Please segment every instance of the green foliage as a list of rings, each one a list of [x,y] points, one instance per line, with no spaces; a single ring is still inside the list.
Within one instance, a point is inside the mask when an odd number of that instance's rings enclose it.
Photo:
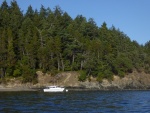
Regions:
[[[124,77],[125,76],[125,72],[119,70],[118,73],[118,74],[120,77]]]
[[[133,69],[133,65],[131,60],[127,57],[126,58],[125,54],[121,53],[123,54],[118,55],[114,62],[113,61],[114,70],[113,70],[115,74],[117,74],[122,77],[126,74],[124,73],[131,73]]]
[[[86,80],[87,76],[86,72],[84,71],[80,71],[80,77],[79,75],[78,80],[84,82]]]
[[[14,77],[18,77],[21,76],[22,72],[21,74],[21,70],[17,69],[15,71],[14,69],[13,75]]]
[[[97,81],[99,82],[103,82],[102,81],[104,77],[104,74],[101,72],[99,72],[97,77]]]
[[[29,82],[33,82],[37,80],[36,73],[35,75],[35,70],[31,69],[27,66],[24,66],[22,72],[23,70],[22,79],[23,84],[24,83]]]
[[[104,78],[105,78],[111,81],[112,79],[113,81],[113,73],[109,70],[105,70],[104,73]]]
[[[22,77],[24,82],[37,82],[35,70],[41,70],[45,72],[51,72],[52,75],[54,75],[58,72],[63,71],[76,71],[81,70],[81,73],[79,77],[79,81],[84,81],[90,76],[96,77],[97,81],[101,82],[104,77],[109,80],[113,80],[113,75],[117,75],[123,77],[127,74],[132,72],[135,68],[138,72],[145,71],[146,73],[150,73],[150,40],[144,45],[140,45],[135,41],[131,41],[129,37],[121,31],[113,26],[111,28],[107,28],[107,23],[104,22],[99,28],[91,17],[88,21],[85,17],[81,15],[77,15],[76,19],[72,19],[67,13],[68,12],[63,12],[59,6],[56,6],[53,11],[49,8],[45,8],[44,6],[41,6],[40,10],[33,10],[32,6],[29,6],[25,14],[21,11],[16,1],[11,2],[10,7],[7,3],[5,0],[0,7],[0,49],[0,77],[5,78],[6,76],[13,77]]]

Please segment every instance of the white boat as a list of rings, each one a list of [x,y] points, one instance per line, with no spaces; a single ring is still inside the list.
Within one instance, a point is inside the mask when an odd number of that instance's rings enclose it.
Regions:
[[[42,90],[45,92],[68,92],[68,90],[63,87],[55,86],[48,86],[44,89]]]

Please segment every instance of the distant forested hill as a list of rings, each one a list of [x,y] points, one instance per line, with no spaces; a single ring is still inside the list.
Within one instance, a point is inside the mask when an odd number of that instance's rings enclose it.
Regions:
[[[43,6],[41,6],[40,10],[34,10],[30,5],[25,13],[21,11],[16,1],[11,2],[10,7],[5,0],[0,7],[0,78],[11,77],[22,77],[24,82],[31,82],[36,79],[36,74],[34,73],[38,70],[42,70],[44,72],[49,72],[54,74],[60,71],[80,71],[81,73],[79,80],[83,81],[90,76],[96,77],[99,82],[103,78],[112,79],[112,75],[117,75],[123,77],[125,74],[130,73],[134,70],[140,71],[145,71],[146,73],[150,73],[150,40],[144,45],[140,45],[135,41],[131,41],[129,37],[124,33],[118,29],[113,26],[111,28],[107,28],[107,24],[104,22],[99,28],[91,17],[88,21],[83,15],[77,15],[75,19],[72,19],[67,13],[62,11],[58,5],[52,10]]]

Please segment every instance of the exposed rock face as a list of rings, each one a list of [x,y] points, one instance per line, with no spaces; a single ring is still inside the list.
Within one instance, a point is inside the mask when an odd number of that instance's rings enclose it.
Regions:
[[[82,83],[82,87],[83,86],[87,88],[91,88],[104,89],[113,89],[111,90],[115,89],[113,90],[118,89],[150,89],[150,76],[149,74],[141,73],[134,72],[130,74],[125,76],[124,78],[121,78],[117,76],[114,76],[114,77],[113,81],[109,81],[105,79],[103,79],[102,83],[87,83],[89,82]]]
[[[102,90],[112,90],[135,89],[150,89],[150,74],[140,73],[136,72],[136,71],[132,73],[127,75],[123,78],[117,77],[119,76],[114,76],[113,81],[109,81],[106,79],[102,79],[104,80],[100,83],[96,81],[96,79],[91,77],[91,81],[89,82],[88,80],[84,82],[79,82],[78,79],[79,73],[77,72],[64,72],[60,73],[55,76],[53,76],[50,74],[45,74],[40,71],[37,71],[38,79],[38,83],[33,85],[34,84],[30,83],[22,84],[19,80],[15,79],[15,78],[11,80],[6,84],[0,84],[0,89],[4,89],[5,88],[9,89],[11,88],[17,90],[26,90],[34,88],[42,88],[49,85],[56,85],[68,87],[71,87],[72,89],[77,88],[97,89]]]
[[[49,83],[53,82],[54,80],[53,76],[50,75],[52,74],[46,74],[48,73],[44,74],[43,72],[39,71],[36,72],[36,73],[38,76],[38,84],[36,84],[36,87],[41,87],[49,85]]]
[[[79,73],[75,72],[64,72],[60,73],[55,76],[51,76],[50,74],[45,74],[40,71],[37,72],[38,78],[38,84],[35,86],[39,85],[40,86],[55,85],[70,87],[79,87],[80,82],[78,80]]]
[[[21,81],[21,80],[14,78],[10,79],[9,80],[9,81],[5,83],[0,84],[0,91],[35,91],[35,90],[31,88],[35,88],[34,87],[32,83],[24,83],[24,85]]]
[[[114,77],[113,81],[108,81],[107,79],[103,79],[102,83],[97,82],[93,77],[91,81],[79,82],[78,79],[79,73],[75,72],[63,72],[58,74],[54,77],[51,77],[53,76],[46,74],[41,73],[43,72],[37,72],[38,76],[39,85],[41,86],[52,85],[57,85],[69,87],[81,87],[91,89],[98,89],[105,90],[109,89],[113,90],[118,89],[150,89],[150,74],[140,73],[136,72],[130,73],[132,74],[127,75],[123,78],[117,77],[119,76],[114,76]]]

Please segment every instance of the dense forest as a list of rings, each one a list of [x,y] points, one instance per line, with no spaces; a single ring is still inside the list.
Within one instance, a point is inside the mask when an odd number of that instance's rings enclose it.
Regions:
[[[103,78],[112,79],[112,76],[115,75],[122,77],[126,74],[130,73],[135,70],[142,72],[150,73],[150,40],[144,45],[140,45],[135,41],[131,41],[129,37],[124,33],[117,28],[117,29],[113,26],[109,29],[104,21],[99,28],[91,17],[88,21],[84,16],[78,15],[73,19],[66,13],[68,12],[63,12],[59,6],[57,6],[52,10],[41,5],[39,12],[37,9],[33,10],[32,6],[29,6],[26,12],[21,11],[16,1],[15,0],[10,3],[10,7],[6,1],[1,4],[0,9],[0,75],[1,79],[9,77],[21,77],[23,82],[33,82],[36,78],[36,71],[39,70],[50,73],[54,75],[58,72],[67,71],[78,71],[82,74],[78,77],[80,81],[83,81],[90,76],[96,77],[99,82]]]

